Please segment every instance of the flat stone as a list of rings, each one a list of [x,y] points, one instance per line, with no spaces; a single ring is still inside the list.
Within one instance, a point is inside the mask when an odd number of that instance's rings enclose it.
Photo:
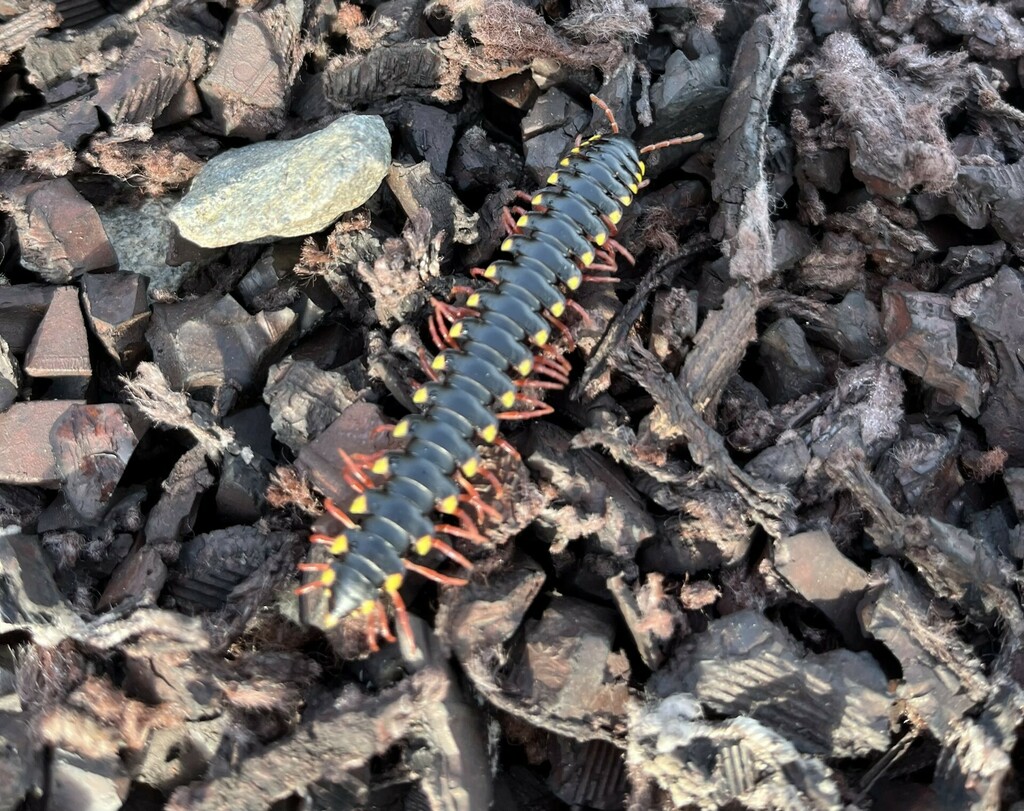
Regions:
[[[129,555],[115,570],[96,605],[96,611],[100,612],[107,611],[127,599],[134,598],[142,605],[154,605],[167,579],[168,568],[154,547],[146,545],[133,550]]]
[[[176,232],[168,217],[173,204],[168,198],[146,200],[141,206],[121,205],[103,209],[98,213],[119,259],[119,270],[137,273],[149,278],[149,295],[154,300],[167,300],[173,298],[184,280],[194,269],[193,261],[176,261],[168,259],[168,246],[175,237]]]
[[[320,231],[344,213],[361,205],[376,191],[387,174],[391,160],[391,138],[380,116],[344,115],[320,131],[289,141],[264,142],[228,151],[211,159],[193,182],[190,191],[168,215],[183,237],[202,247],[219,247],[271,237],[296,237]]]
[[[0,456],[0,483],[8,484],[33,485],[56,488],[59,481],[59,475],[50,441],[50,432],[54,424],[70,407],[77,405],[79,401],[55,400],[16,403],[0,415],[0,448],[4,449]]]
[[[45,316],[39,326],[26,354],[24,370],[30,376],[40,378],[71,377],[91,377],[92,371],[89,355],[86,329],[76,289],[72,287],[62,287],[54,291],[53,298]]]

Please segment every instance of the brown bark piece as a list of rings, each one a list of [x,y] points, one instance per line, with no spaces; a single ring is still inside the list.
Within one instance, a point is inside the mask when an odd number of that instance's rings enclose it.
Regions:
[[[188,81],[198,77],[206,66],[206,47],[202,38],[186,35],[159,23],[144,22],[140,26],[139,35],[117,70],[100,75],[96,80],[97,92],[92,102],[116,125],[150,123],[163,112]]]
[[[228,25],[223,44],[212,69],[199,83],[200,92],[211,109],[214,122],[222,134],[259,140],[282,129],[289,100],[292,79],[298,66],[294,63],[299,57],[298,40],[304,5],[298,0],[287,0],[259,11],[252,8],[237,10]]]
[[[68,409],[54,422],[50,432],[50,439],[56,460],[56,466],[63,483],[63,491],[69,502],[81,516],[87,519],[98,520],[105,511],[129,460],[138,443],[138,439],[121,405],[76,405]]]
[[[857,619],[856,609],[868,586],[868,574],[839,552],[828,533],[823,531],[812,531],[789,536],[778,540],[775,545],[775,564],[779,572],[796,592],[819,608],[834,624],[851,650],[863,649],[863,639]]]
[[[26,353],[24,371],[32,377],[41,378],[75,377],[88,378],[93,374],[89,357],[87,336],[76,287],[63,287],[55,290],[51,303]]]
[[[980,414],[981,394],[980,384],[975,373],[957,362],[958,352],[955,322],[948,297],[938,294],[920,292],[903,283],[893,283],[882,292],[882,322],[889,344],[885,356],[887,360],[916,375],[926,384],[949,396],[969,416],[976,417]]]
[[[525,647],[522,660],[515,665],[509,682],[524,702],[543,714],[559,719],[580,722],[612,730],[623,723],[629,699],[629,689],[623,676],[629,667],[612,652],[614,628],[607,611],[591,604],[567,597],[556,597],[551,602],[540,620],[528,622],[525,631]]]
[[[21,354],[27,349],[53,298],[53,288],[48,285],[10,285],[0,288],[0,335],[15,354]]]
[[[90,97],[79,97],[41,111],[28,113],[13,123],[0,127],[0,158],[10,157],[19,152],[32,153],[61,146],[66,150],[74,150],[83,138],[98,129],[99,123],[96,109]]]
[[[57,400],[16,403],[0,415],[0,446],[4,451],[0,456],[0,483],[8,484],[33,485],[56,488],[60,480],[55,457],[49,438],[51,428],[65,412],[80,401]]]
[[[6,65],[13,54],[42,32],[59,26],[62,18],[57,12],[56,4],[48,2],[34,4],[27,10],[0,25],[0,66]]]
[[[85,200],[68,180],[59,178],[20,186],[11,191],[9,207],[17,227],[23,265],[52,284],[65,283],[87,271],[115,266],[118,260],[94,207]]]
[[[131,366],[146,353],[145,332],[151,316],[147,296],[148,281],[146,277],[134,273],[121,272],[112,274],[85,274],[82,279],[83,300],[86,315],[93,332],[113,359],[123,366]]]

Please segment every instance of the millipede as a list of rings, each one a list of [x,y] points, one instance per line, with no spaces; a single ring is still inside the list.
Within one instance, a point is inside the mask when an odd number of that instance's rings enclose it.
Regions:
[[[500,246],[505,257],[472,272],[480,287],[455,287],[452,294],[466,297],[460,305],[435,300],[427,328],[439,351],[432,361],[421,357],[428,380],[414,392],[413,401],[421,410],[389,427],[394,439],[406,442],[402,448],[369,455],[341,454],[344,480],[357,494],[346,510],[326,499],[323,507],[343,528],[335,535],[315,533],[309,539],[334,555],[330,562],[306,562],[298,568],[317,577],[296,590],[299,595],[323,588],[327,593],[327,628],[354,612],[365,615],[368,647],[376,651],[379,638],[395,642],[385,605],[390,603],[398,630],[411,642],[411,626],[399,589],[410,571],[444,585],[466,585],[467,579],[446,575],[416,560],[436,551],[468,571],[473,564],[442,537],[485,542],[479,526],[484,516],[501,517],[473,482],[486,483],[497,499],[503,494],[500,480],[481,461],[479,445],[497,445],[517,457],[514,447],[499,435],[499,421],[536,418],[554,411],[539,394],[568,385],[571,365],[556,345],[554,332],[568,351],[574,346],[564,319],[570,308],[586,318],[585,310],[567,297],[585,282],[615,282],[616,253],[633,262],[630,253],[615,240],[618,223],[645,181],[644,153],[700,139],[700,134],[671,139],[640,148],[620,131],[613,114],[604,102],[592,94],[591,102],[605,113],[612,132],[580,139],[547,178],[545,187],[528,198],[530,208],[505,209],[507,236]]]

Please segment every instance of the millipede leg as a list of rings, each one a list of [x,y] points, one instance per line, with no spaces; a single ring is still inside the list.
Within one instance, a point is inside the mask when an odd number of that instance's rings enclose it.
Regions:
[[[468,570],[472,570],[474,566],[467,558],[446,543],[436,538],[431,538],[431,547],[436,550],[449,559]]]
[[[418,355],[420,364],[423,371],[429,380],[436,382],[439,378],[436,371],[432,367],[430,362],[427,357],[426,351],[421,346],[418,353]]]
[[[472,504],[477,510],[479,514],[485,514],[499,522],[503,519],[501,512],[491,505],[487,504],[473,485],[459,472],[456,478],[459,484],[466,492],[466,503]]]
[[[618,241],[613,238],[609,238],[605,244],[607,247],[623,256],[631,265],[636,265],[636,258],[623,246]]]
[[[692,142],[699,140],[703,138],[703,133],[699,133],[692,135],[679,137],[658,142],[644,147],[639,150],[640,154],[644,154],[669,147]]]
[[[390,624],[383,603],[377,600],[374,604],[374,612],[377,616],[379,631],[379,635],[384,638],[387,643],[395,643],[396,638],[392,633],[390,629]]]
[[[606,215],[602,214],[601,217],[602,220],[608,229],[610,237],[615,237],[618,233],[618,228],[616,224],[612,222],[610,218]]]
[[[396,617],[396,621],[399,629],[408,641],[411,649],[415,651],[415,647],[414,637],[405,604],[398,591],[389,592]]]
[[[518,451],[508,440],[503,437],[498,437],[493,444],[507,453],[512,458],[516,461],[521,461],[521,455]],[[481,469],[481,472],[486,478],[488,475],[493,477],[493,473]]]
[[[309,542],[313,544],[330,546],[334,544],[335,538],[331,536],[319,533],[314,533],[309,536]]]
[[[343,449],[339,448],[338,452],[342,459],[345,468],[360,484],[363,489],[373,486],[373,482],[366,474],[363,467],[350,455]]]
[[[469,541],[478,545],[486,544],[488,539],[477,531],[465,529],[462,527],[449,524],[437,524],[434,528],[435,532],[439,533],[443,533]]]
[[[543,315],[559,332],[565,343],[565,347],[568,352],[574,352],[577,345],[568,328],[561,320],[556,318],[545,312]]]
[[[520,233],[520,230],[516,223],[515,219],[507,206],[502,208],[502,223],[508,236],[514,235]]]
[[[535,398],[520,396],[516,401],[531,406],[531,410],[518,410],[502,412],[498,414],[499,418],[509,420],[523,420],[536,418],[548,415],[554,412],[554,408],[545,402]]]
[[[604,101],[594,94],[590,94],[590,99],[592,103],[604,112],[610,123],[613,134],[619,134],[619,128],[612,111]]]
[[[344,511],[337,507],[332,500],[329,498],[324,501],[324,507],[325,511],[335,518],[348,528],[352,529],[358,526]]]
[[[485,467],[481,466],[477,471],[479,475],[486,479],[490,486],[496,499],[501,499],[504,494],[504,488],[494,473]],[[500,441],[504,450],[518,460],[520,457],[518,451],[506,440],[502,438]],[[498,440],[494,444],[499,445]]]
[[[468,583],[467,579],[448,576],[427,567],[416,564],[406,559],[402,562],[408,571],[416,573],[431,581],[444,585],[459,586],[464,586]]]
[[[596,329],[596,324],[585,308],[583,308],[577,301],[569,299],[571,300],[567,300],[567,307],[573,309],[580,317],[586,327],[590,329]]]

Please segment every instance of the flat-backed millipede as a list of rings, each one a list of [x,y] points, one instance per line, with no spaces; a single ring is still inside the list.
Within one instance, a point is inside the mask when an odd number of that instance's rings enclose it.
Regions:
[[[345,480],[359,493],[345,511],[327,500],[324,508],[345,527],[336,535],[313,534],[312,542],[326,546],[335,559],[328,563],[304,563],[299,568],[318,576],[298,589],[299,594],[322,588],[328,592],[328,626],[356,611],[367,615],[367,642],[376,649],[378,635],[393,641],[383,601],[390,602],[399,628],[411,638],[407,612],[398,590],[407,572],[415,572],[442,584],[461,585],[466,580],[447,576],[412,560],[436,550],[469,570],[472,563],[438,536],[481,541],[478,519],[493,512],[471,481],[482,478],[500,495],[501,483],[481,462],[477,444],[499,444],[516,453],[499,435],[499,419],[525,419],[551,413],[552,408],[523,389],[560,388],[568,383],[569,363],[551,344],[552,329],[569,336],[562,319],[572,303],[565,296],[586,281],[612,280],[616,267],[614,252],[629,255],[615,240],[616,227],[644,181],[643,153],[702,137],[688,136],[640,148],[620,132],[611,111],[599,98],[590,96],[610,120],[612,134],[597,134],[577,144],[548,177],[546,186],[530,198],[531,208],[516,219],[507,214],[508,236],[500,246],[506,256],[473,273],[491,284],[469,291],[462,306],[437,302],[428,328],[440,351],[425,367],[431,380],[416,390],[413,400],[422,410],[393,426],[393,438],[407,441],[401,450],[356,459],[342,452]]]

